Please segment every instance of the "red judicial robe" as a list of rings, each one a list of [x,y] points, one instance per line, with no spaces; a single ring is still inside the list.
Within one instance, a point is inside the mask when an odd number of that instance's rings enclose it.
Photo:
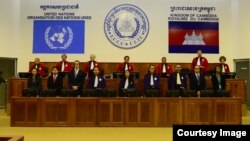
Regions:
[[[67,61],[64,61],[64,71],[62,72],[68,72],[72,71],[73,68],[71,63]],[[59,61],[61,62],[58,62],[56,66],[59,72],[60,70],[61,72],[62,66],[63,61]]]
[[[117,69],[117,71],[122,72],[126,71],[125,70],[125,65],[127,64],[128,68],[129,71],[132,72],[134,71],[134,69],[132,65],[128,63],[122,63],[120,64],[119,65]]]
[[[172,67],[170,66],[166,63],[160,63],[162,64],[158,64],[156,68],[156,72],[160,77],[163,72],[163,65],[165,65],[166,69],[166,73],[170,75],[173,71],[172,72]]]
[[[209,71],[209,65],[207,59],[204,57],[200,57],[200,66],[203,66],[205,68],[201,69],[201,73],[204,74],[205,74],[205,72]],[[191,69],[194,70],[195,66],[197,65],[198,57],[194,57],[196,58],[193,58]]]
[[[221,68],[221,72],[223,72],[223,68],[224,66],[225,73],[229,73],[230,71],[228,64],[223,63],[225,64],[220,63],[219,66]]]
[[[37,69],[37,73],[41,76],[44,77],[45,75],[45,68],[43,64],[39,63],[40,64],[33,64],[30,68],[29,72],[32,72],[32,69],[35,68]]]

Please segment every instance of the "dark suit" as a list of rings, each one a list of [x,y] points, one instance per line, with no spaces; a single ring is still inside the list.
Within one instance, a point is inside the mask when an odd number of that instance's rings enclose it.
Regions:
[[[47,81],[47,88],[50,89],[56,89],[58,95],[59,93],[60,95],[60,92],[63,87],[63,78],[60,76],[58,74],[54,82],[53,77],[53,75],[49,76],[49,77]]]
[[[128,85],[127,89],[135,88],[135,84],[133,79],[128,79]],[[119,90],[124,89],[125,84],[126,80],[126,78],[124,78],[120,80],[119,86]]]
[[[182,87],[183,87],[185,90],[187,85],[186,76],[184,74],[180,73],[180,77],[181,85],[177,85],[177,72],[173,72],[175,73],[172,73],[168,79],[169,86],[169,90],[179,90],[181,86]]]
[[[216,75],[215,74],[211,76],[213,77],[211,78],[212,82],[213,90],[221,90],[225,90],[226,86],[226,81],[224,76],[222,75],[220,75],[221,79],[221,84],[220,82],[221,88],[222,89],[219,89],[219,82]]]
[[[97,76],[98,78],[98,83],[97,87],[94,87],[95,79],[96,76],[94,74],[93,76],[89,78],[88,83],[88,89],[94,89],[99,88],[103,89],[106,88],[106,82],[104,78],[100,75],[101,76]]]
[[[30,95],[34,95],[32,96],[36,95],[40,95],[41,93],[42,86],[42,82],[41,77],[37,75],[36,77],[31,76],[31,77],[28,78],[27,83],[27,89],[23,91],[26,93],[25,95],[30,92],[32,94],[27,94]]]
[[[196,77],[198,76],[194,73],[195,74],[191,74],[190,77],[190,89],[193,90],[205,90],[206,88],[206,83],[205,76],[201,74],[199,74],[199,78]]]
[[[159,74],[158,76],[155,72],[153,75],[154,86],[153,84],[151,87],[150,83],[151,79],[151,75],[152,74],[148,73],[144,76],[144,89],[160,89],[160,79]]]
[[[83,88],[84,80],[86,75],[85,72],[84,72],[80,70],[79,70],[77,75],[75,77],[75,70],[71,71],[68,75],[68,83],[70,88],[71,88],[72,90],[73,86],[78,86],[78,90],[82,90]]]

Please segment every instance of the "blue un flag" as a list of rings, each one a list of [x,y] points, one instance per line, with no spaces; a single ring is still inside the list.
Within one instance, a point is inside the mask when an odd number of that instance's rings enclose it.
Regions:
[[[52,53],[50,54],[57,53],[84,53],[84,43],[85,39],[84,35],[85,31],[85,22],[82,20],[35,20],[34,22],[33,37],[33,53]]]

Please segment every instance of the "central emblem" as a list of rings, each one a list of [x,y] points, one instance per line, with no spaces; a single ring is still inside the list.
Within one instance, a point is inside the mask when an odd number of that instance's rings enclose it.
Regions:
[[[110,42],[116,46],[121,48],[128,49],[136,47],[140,45],[146,38],[148,34],[149,30],[149,23],[147,18],[145,14],[141,9],[136,6],[128,4],[122,4],[124,5],[119,5],[110,10],[108,14],[105,19],[104,26],[105,33]]]
[[[45,32],[44,37],[46,43],[50,49],[55,49],[53,50],[62,49],[67,49],[70,45],[72,42],[73,38],[73,34],[72,30],[68,25],[67,27],[61,26],[57,26],[53,27],[49,26],[50,27],[47,27]]]

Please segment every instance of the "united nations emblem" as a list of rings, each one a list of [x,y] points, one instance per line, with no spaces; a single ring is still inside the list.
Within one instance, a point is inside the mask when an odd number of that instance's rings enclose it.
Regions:
[[[54,50],[61,49],[61,50],[66,49],[69,47],[72,42],[73,38],[73,34],[72,29],[68,26],[63,26],[57,25],[59,26],[51,26],[47,27],[45,31],[44,36],[45,41],[49,48]]]
[[[144,12],[138,7],[133,5],[127,4],[122,4],[124,5],[119,5],[110,10],[105,19],[104,25],[104,29],[106,36],[110,42],[116,46],[121,48],[128,49],[136,47],[140,45],[146,38],[148,34],[149,30],[149,23],[147,18]]]

